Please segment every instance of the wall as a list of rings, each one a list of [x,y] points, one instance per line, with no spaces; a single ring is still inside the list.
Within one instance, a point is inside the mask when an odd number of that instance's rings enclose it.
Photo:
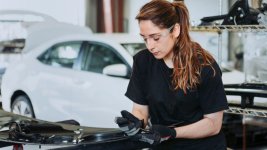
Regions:
[[[46,14],[51,16],[61,22],[65,22],[73,24],[81,25],[81,26],[85,25],[85,0],[0,0],[0,10],[28,10]]]
[[[151,0],[125,0],[125,16],[127,16],[129,17],[125,17],[125,21],[127,25],[128,23],[128,32],[134,34],[139,34],[139,29],[137,20],[135,18],[138,13],[140,8],[146,3],[150,1]]]

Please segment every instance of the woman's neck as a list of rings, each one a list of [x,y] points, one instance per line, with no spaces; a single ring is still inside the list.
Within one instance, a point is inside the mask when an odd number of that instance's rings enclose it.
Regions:
[[[163,59],[165,63],[169,68],[173,68],[173,62],[171,58],[163,58]]]

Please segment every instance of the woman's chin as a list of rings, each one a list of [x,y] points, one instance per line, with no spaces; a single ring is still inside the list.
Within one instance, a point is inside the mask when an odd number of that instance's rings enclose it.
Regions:
[[[157,59],[162,59],[164,57],[161,55],[152,55]]]

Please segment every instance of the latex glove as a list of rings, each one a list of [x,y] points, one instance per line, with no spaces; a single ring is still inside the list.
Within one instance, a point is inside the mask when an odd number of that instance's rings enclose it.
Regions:
[[[129,112],[125,110],[122,110],[121,113],[122,117],[116,117],[115,119],[115,123],[117,123],[120,129],[125,132],[126,135],[131,136],[135,135],[136,134],[140,131],[144,124],[144,121],[143,120],[139,120],[139,119]]]
[[[148,129],[149,130],[136,135],[135,138],[135,140],[146,142],[152,145],[157,145],[164,141],[175,138],[176,136],[176,132],[174,128],[166,127],[168,126],[158,125],[154,125]]]

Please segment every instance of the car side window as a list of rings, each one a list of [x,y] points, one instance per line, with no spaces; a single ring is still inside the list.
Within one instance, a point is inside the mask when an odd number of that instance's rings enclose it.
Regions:
[[[82,42],[67,42],[63,43],[57,44],[53,46],[46,51],[42,55],[38,57],[38,60],[45,64],[47,64],[53,66],[59,67],[72,68],[74,64],[74,63],[78,57],[81,45]]]
[[[84,56],[82,58],[82,62],[81,69],[86,71],[90,71],[98,73],[102,73],[103,70],[106,66],[114,64],[124,64],[122,60],[114,51],[111,47],[105,45],[88,43],[85,47],[84,45],[84,53],[83,51]]]

